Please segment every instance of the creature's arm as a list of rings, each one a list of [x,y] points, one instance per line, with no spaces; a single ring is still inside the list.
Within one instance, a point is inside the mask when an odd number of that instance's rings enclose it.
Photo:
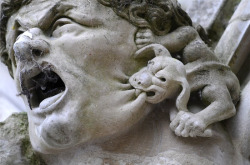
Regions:
[[[185,27],[181,27],[170,33],[166,35],[162,36],[158,36],[153,34],[153,32],[149,29],[139,29],[139,30],[136,34],[136,36],[135,41],[139,49],[147,45],[152,43],[156,43],[160,44],[164,46],[168,49],[170,53],[174,53],[178,52],[182,50],[192,41],[199,36],[197,32],[193,27],[189,26],[183,26]]]
[[[200,37],[197,31],[193,27],[189,26],[184,26],[186,27],[181,27],[165,36],[155,36],[155,41],[165,46],[170,52],[171,53],[176,53],[182,51],[182,62],[185,64],[190,63],[196,61],[200,62],[209,61],[218,61],[214,53],[206,44]]]
[[[152,43],[157,43],[162,45],[169,50],[170,53],[173,54],[177,53],[182,52],[182,62],[185,64],[196,61],[202,62],[203,61],[218,61],[214,54],[204,42],[200,37],[197,31],[193,27],[189,26],[183,26],[166,35],[162,36],[158,36],[153,34],[153,32],[149,29],[139,29],[137,33],[136,32],[135,43],[136,43],[138,48],[141,48]]]

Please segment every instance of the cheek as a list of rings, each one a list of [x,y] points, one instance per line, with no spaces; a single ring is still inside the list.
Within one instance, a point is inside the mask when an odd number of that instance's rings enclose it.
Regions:
[[[125,131],[137,123],[147,115],[149,111],[149,106],[146,106],[145,101],[145,97],[135,98],[133,90],[130,91],[118,91],[108,95],[100,97],[99,99],[91,100],[91,104],[85,105],[85,106],[80,103],[76,106],[77,105],[73,106],[69,109],[65,109],[59,113],[48,116],[41,126],[41,135],[46,142],[51,145],[57,147],[62,147],[73,146],[79,143],[83,143],[87,142],[91,140],[100,140],[105,137],[111,136]]]
[[[97,32],[87,32],[80,34],[82,35],[75,36],[72,34],[67,34],[56,40],[53,44],[55,48],[54,56],[58,56],[58,58],[64,58],[69,60],[67,61],[73,61],[75,65],[81,66],[82,68],[89,65],[102,67],[103,70],[108,67],[113,66],[115,60],[121,60],[121,59],[125,61],[129,58],[132,53],[136,48],[132,39],[130,39],[122,34],[108,31],[104,30],[101,30]],[[66,57],[60,57],[64,55]]]
[[[118,77],[123,73],[128,76],[134,73],[141,64],[143,62],[134,60],[133,54],[137,49],[133,39],[133,35],[127,35],[127,37],[120,33],[110,32],[104,30],[97,33],[92,33],[84,34],[84,33],[80,36],[72,36],[69,42],[70,35],[65,35],[59,39],[53,42],[54,49],[52,55],[55,56],[53,63],[57,63],[58,59],[63,59],[67,65],[71,65],[71,67],[78,68],[77,70],[83,70],[87,74],[104,79],[110,78],[114,79],[114,76]],[[64,70],[66,65],[62,66],[58,64]]]

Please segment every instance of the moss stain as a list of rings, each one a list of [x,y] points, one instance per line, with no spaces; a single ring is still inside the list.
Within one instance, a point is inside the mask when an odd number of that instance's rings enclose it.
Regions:
[[[19,114],[14,114],[11,116],[6,120],[4,122],[0,122],[0,141],[4,141],[3,146],[4,144],[0,157],[0,163],[1,165],[14,164],[35,165],[46,165],[46,164],[38,154],[33,150],[29,139],[28,130],[28,121],[27,114],[25,113],[17,113]]]

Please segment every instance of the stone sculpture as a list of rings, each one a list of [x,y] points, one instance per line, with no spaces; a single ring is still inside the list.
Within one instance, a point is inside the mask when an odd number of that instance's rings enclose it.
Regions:
[[[234,150],[226,131],[218,122],[233,116],[236,111],[233,103],[238,102],[240,89],[238,80],[228,67],[220,63],[213,53],[206,44],[202,29],[196,30],[192,25],[192,21],[180,7],[176,0],[121,0],[54,0],[50,1],[36,0],[24,0],[20,1],[11,0],[2,2],[1,9],[1,55],[13,75],[18,89],[28,108],[29,128],[29,135],[33,148],[41,154],[48,164],[58,164],[58,160],[71,161],[75,164],[87,164],[85,157],[92,160],[93,164],[113,163],[144,164],[149,163],[196,164],[202,162],[206,164],[229,164],[238,159],[234,154]],[[190,96],[200,95],[198,102],[204,102],[205,107],[196,112],[187,106]],[[171,107],[165,99],[176,99],[177,112],[176,107]],[[86,146],[98,146],[94,153]],[[75,157],[65,156],[65,152],[74,153]],[[51,157],[43,154],[58,154]],[[84,149],[75,149],[84,145]]]

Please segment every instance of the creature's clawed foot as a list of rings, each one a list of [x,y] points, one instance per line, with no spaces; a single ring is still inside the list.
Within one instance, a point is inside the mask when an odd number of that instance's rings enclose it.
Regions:
[[[139,29],[137,33],[136,34],[135,38],[135,42],[137,46],[139,49],[143,47],[152,43],[154,43],[154,36],[153,32],[149,29]]]
[[[212,131],[209,127],[208,129],[207,126],[204,121],[202,117],[201,117],[196,114],[189,112],[180,111],[176,116],[172,122],[170,124],[170,128],[174,131],[177,136],[188,137],[198,137],[196,136],[205,137],[211,137],[212,135]]]

